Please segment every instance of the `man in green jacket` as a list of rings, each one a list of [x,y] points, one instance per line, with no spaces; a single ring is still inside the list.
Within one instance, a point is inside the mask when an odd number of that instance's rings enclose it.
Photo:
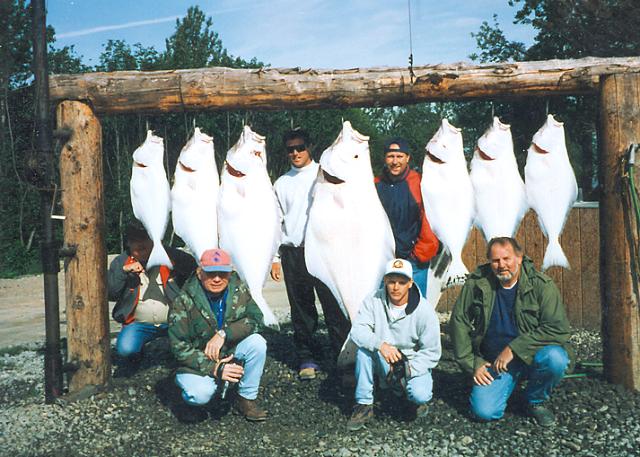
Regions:
[[[450,326],[455,358],[464,371],[472,377],[474,383],[470,397],[471,411],[480,420],[496,420],[503,416],[508,400],[519,380],[529,378],[525,394],[528,404],[528,413],[539,425],[549,426],[555,423],[554,415],[543,403],[549,399],[551,391],[561,380],[570,362],[569,324],[559,291],[549,277],[535,270],[532,260],[523,256],[522,250],[515,239],[507,237],[491,239],[486,250],[489,263],[481,266],[469,276],[454,306]]]
[[[182,397],[187,404],[194,406],[207,404],[219,388],[224,392],[229,385],[238,384],[238,397],[233,407],[249,421],[265,421],[268,413],[257,406],[256,400],[266,357],[266,341],[258,332],[263,326],[263,315],[252,298],[247,287],[232,270],[230,255],[221,249],[209,249],[202,254],[196,274],[187,281],[182,292],[174,302],[169,313],[169,337],[173,354],[182,366],[176,376],[176,383],[182,390]]]

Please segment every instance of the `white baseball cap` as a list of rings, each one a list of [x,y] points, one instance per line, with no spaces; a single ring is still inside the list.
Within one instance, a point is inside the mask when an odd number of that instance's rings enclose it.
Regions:
[[[385,272],[384,276],[392,274],[396,274],[404,276],[411,280],[413,272],[411,263],[409,261],[402,259],[393,259],[388,262],[385,268]]]

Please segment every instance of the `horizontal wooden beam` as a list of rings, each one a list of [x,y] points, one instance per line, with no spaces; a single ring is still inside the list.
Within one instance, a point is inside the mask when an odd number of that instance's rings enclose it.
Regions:
[[[262,68],[258,69],[236,69],[217,67],[199,69],[146,72],[131,71],[69,75],[51,75],[50,80],[50,99],[55,103],[65,100],[78,100],[90,103],[97,114],[108,114],[244,109],[259,110],[310,109],[345,107],[402,105],[428,101],[460,100],[572,94],[597,94],[601,75],[640,72],[640,57],[622,58],[591,58],[477,65],[462,63],[414,67],[412,76],[407,68],[372,68],[339,70],[291,69]]]

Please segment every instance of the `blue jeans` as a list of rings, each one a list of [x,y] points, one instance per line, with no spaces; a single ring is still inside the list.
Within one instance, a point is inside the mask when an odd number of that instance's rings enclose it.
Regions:
[[[238,390],[240,395],[249,400],[253,400],[257,398],[259,386],[266,358],[266,341],[260,334],[251,334],[237,345],[234,356],[244,362],[244,373],[239,383]],[[211,376],[204,376],[188,373],[177,373],[176,378],[176,384],[181,388],[184,401],[189,404],[195,406],[207,404],[215,393],[218,386],[215,379]]]
[[[533,404],[541,403],[548,399],[552,390],[561,380],[569,363],[568,353],[561,347],[556,345],[549,345],[537,351],[530,366],[515,358],[508,366],[508,371],[497,375],[491,368],[490,371],[495,380],[488,386],[473,385],[470,399],[471,412],[479,419],[487,421],[501,419],[507,406],[508,400],[520,379],[528,377],[528,384],[525,391],[525,395],[528,403]]]
[[[374,376],[374,369],[381,379],[385,378],[390,368],[389,364],[387,363],[378,351],[372,352],[363,348],[358,348],[356,356],[356,364],[355,368],[356,384],[355,397],[356,403],[361,404],[369,405],[373,404]],[[423,375],[410,378],[407,382],[406,389],[408,399],[412,402],[418,405],[424,404],[431,400],[433,383],[430,371]]]
[[[415,283],[419,289],[423,297],[426,297],[427,284],[428,276],[429,263],[417,263],[412,260],[410,260],[413,270],[413,279]]]
[[[118,335],[116,343],[116,351],[119,356],[126,358],[140,354],[144,345],[148,342],[156,338],[167,335],[168,324],[162,324],[158,326],[147,323],[133,322],[124,326]]]

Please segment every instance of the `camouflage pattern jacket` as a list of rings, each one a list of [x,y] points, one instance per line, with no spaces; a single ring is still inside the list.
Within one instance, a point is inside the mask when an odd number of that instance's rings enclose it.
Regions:
[[[172,352],[174,356],[182,366],[178,371],[207,376],[211,376],[216,362],[208,359],[203,352],[207,343],[214,335],[218,329],[216,318],[210,307],[208,299],[195,273],[185,284],[181,293],[170,307],[168,319],[169,326],[168,333]],[[251,296],[248,287],[241,281],[236,272],[232,272],[230,279],[226,301],[225,317],[223,327],[226,333],[226,340],[220,354],[227,355],[233,353],[236,345],[249,335],[259,332],[263,325],[263,315]]]

